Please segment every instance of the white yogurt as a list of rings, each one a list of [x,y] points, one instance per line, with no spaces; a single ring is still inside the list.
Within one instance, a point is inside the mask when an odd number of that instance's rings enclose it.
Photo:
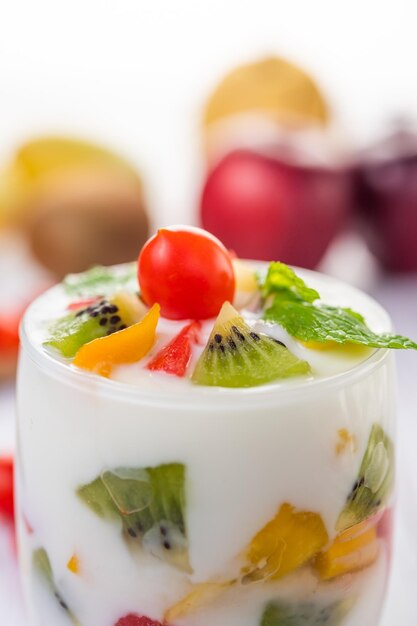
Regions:
[[[331,541],[336,535],[335,524],[357,475],[372,425],[379,422],[390,437],[394,437],[393,360],[384,350],[347,356],[340,353],[308,350],[276,328],[267,329],[283,338],[289,349],[312,364],[314,376],[309,380],[296,379],[251,389],[220,389],[194,386],[190,381],[148,372],[141,364],[118,368],[112,381],[81,372],[47,353],[42,346],[47,334],[47,321],[61,314],[69,299],[58,286],[37,300],[30,308],[25,319],[18,381],[19,443],[18,497],[20,513],[29,521],[33,534],[20,522],[19,539],[24,578],[34,626],[68,626],[68,618],[49,589],[45,590],[30,570],[31,551],[40,545],[47,550],[59,592],[83,626],[114,626],[121,616],[134,612],[162,622],[165,611],[188,593],[196,583],[238,578],[244,553],[254,535],[274,516],[282,503],[289,502],[297,509],[321,514]],[[178,461],[186,466],[186,524],[192,573],[185,573],[143,551],[134,558],[125,545],[117,524],[99,518],[76,495],[76,488],[97,478],[104,470],[119,467],[147,467]],[[377,562],[360,573],[344,576],[331,583],[319,583],[308,566],[274,583],[237,584],[210,604],[203,606],[168,626],[260,626],[264,606],[272,599],[329,603],[348,596],[354,606],[341,624],[345,626],[376,626],[388,568],[383,541]],[[310,271],[301,275],[322,294],[325,303],[352,307],[364,315],[371,328],[377,332],[390,331],[388,316],[372,299],[352,288]],[[338,455],[336,451],[341,428],[351,433],[356,443]],[[164,322],[154,352],[183,324]],[[77,575],[68,570],[67,563],[75,552],[81,565]],[[203,332],[207,337],[212,323],[206,323]]]

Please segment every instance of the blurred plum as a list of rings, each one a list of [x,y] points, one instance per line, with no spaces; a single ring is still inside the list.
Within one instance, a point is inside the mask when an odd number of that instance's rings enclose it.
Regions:
[[[371,250],[384,267],[390,270],[401,272],[417,272],[417,135],[411,136],[401,134],[374,148],[372,153],[363,158],[357,169],[357,193],[363,230]]]

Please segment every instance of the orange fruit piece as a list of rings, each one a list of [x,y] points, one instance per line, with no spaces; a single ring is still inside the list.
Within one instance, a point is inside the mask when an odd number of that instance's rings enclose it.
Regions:
[[[178,602],[167,610],[164,616],[164,623],[170,624],[196,610],[213,602],[235,582],[233,581],[226,582],[216,582],[200,583],[196,584],[188,594]]]
[[[78,556],[74,553],[69,560],[67,564],[67,569],[73,573],[74,574],[78,574],[80,570],[80,565],[79,561]]]
[[[95,373],[108,378],[114,365],[133,363],[138,361],[146,355],[154,344],[156,336],[156,328],[160,314],[160,308],[158,304],[154,304],[153,306],[141,321],[125,329],[104,337],[96,339],[82,346],[76,354],[72,364]]]
[[[298,511],[290,504],[284,503],[280,508],[274,518],[264,526],[251,541],[247,554],[250,565],[244,569],[242,583],[268,579],[277,580],[306,563],[328,544],[328,535],[320,514],[304,511]]]
[[[339,534],[331,545],[326,551],[322,552],[316,557],[314,565],[315,569],[322,580],[328,580],[349,573],[360,570],[372,564],[377,558],[379,551],[379,541],[377,536],[377,532],[374,520],[365,520],[346,530]]]

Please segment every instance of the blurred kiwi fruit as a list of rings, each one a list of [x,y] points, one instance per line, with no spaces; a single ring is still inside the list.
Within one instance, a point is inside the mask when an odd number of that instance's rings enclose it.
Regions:
[[[68,273],[82,271],[95,264],[108,265],[133,260],[149,234],[149,222],[141,179],[130,163],[108,149],[80,140],[62,137],[43,137],[28,142],[19,149],[0,179],[0,215],[25,233],[35,257],[48,269],[59,278]]]

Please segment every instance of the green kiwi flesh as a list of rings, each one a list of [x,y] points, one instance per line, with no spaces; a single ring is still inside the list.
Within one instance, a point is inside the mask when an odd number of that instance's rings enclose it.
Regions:
[[[37,548],[32,555],[32,563],[34,569],[47,585],[55,597],[60,606],[67,614],[74,626],[80,626],[80,623],[63,598],[55,583],[51,564],[47,553],[44,548]]]
[[[72,358],[83,345],[93,340],[123,329],[140,320],[144,313],[144,307],[137,296],[125,291],[120,291],[110,298],[100,300],[96,303],[65,316],[53,324],[50,338],[44,344],[57,350],[63,357]]]
[[[379,424],[374,424],[371,430],[366,450],[362,460],[358,475],[337,522],[337,530],[342,531],[358,523],[374,514],[385,504],[391,493],[394,479],[394,451],[392,442]]]
[[[177,462],[154,467],[138,468],[118,468],[104,471],[101,475],[88,484],[81,486],[77,491],[78,495],[96,515],[107,519],[120,520],[124,537],[132,548],[139,546],[155,556],[170,563],[183,570],[189,571],[188,556],[188,545],[185,524],[185,466]]]
[[[276,602],[271,602],[266,608],[262,617],[260,626],[339,626],[349,610],[347,603],[342,602],[338,602],[324,606],[320,606],[312,603],[304,603],[291,605],[283,604]]]
[[[229,303],[225,302],[215,323],[207,344],[198,361],[192,377],[194,383],[202,385],[226,387],[250,387],[260,385],[280,379],[309,374],[311,369],[308,363],[299,359],[288,350],[282,343],[264,334],[252,331],[240,315]]]

